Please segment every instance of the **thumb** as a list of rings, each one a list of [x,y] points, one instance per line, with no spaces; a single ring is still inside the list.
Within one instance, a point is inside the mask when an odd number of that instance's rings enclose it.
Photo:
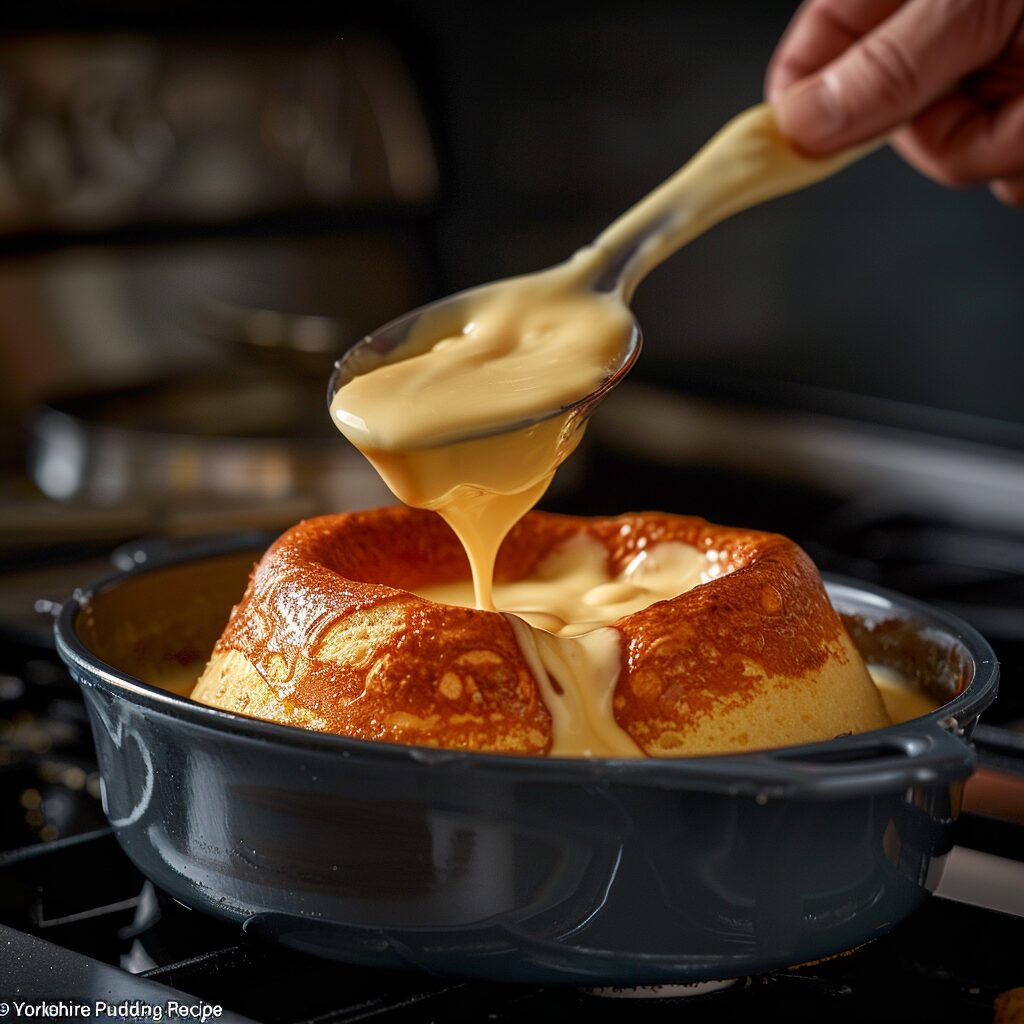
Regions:
[[[992,61],[1005,46],[1020,20],[1024,0],[911,0],[825,67],[785,91],[774,103],[779,129],[800,149],[812,155],[822,155],[871,139],[911,119],[970,72]]]

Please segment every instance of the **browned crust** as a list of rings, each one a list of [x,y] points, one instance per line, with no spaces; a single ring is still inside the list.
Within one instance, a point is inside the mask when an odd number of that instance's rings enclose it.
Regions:
[[[551,744],[551,719],[507,620],[499,614],[436,604],[410,594],[409,588],[470,577],[465,554],[451,530],[434,513],[398,507],[310,519],[282,534],[259,563],[215,650],[243,654],[295,722],[295,708],[312,727],[356,737],[469,749],[545,753]],[[790,540],[775,534],[711,525],[701,518],[648,513],[597,519],[532,512],[517,524],[502,547],[496,571],[498,580],[520,578],[567,538],[584,531],[606,546],[611,573],[619,572],[641,550],[663,541],[681,541],[708,552],[721,577],[616,622],[624,638],[621,672],[613,702],[618,723],[648,751],[667,721],[680,729],[724,709],[739,709],[754,698],[757,678],[775,677],[781,686],[794,685],[832,659],[847,657],[837,639],[843,631],[811,560]]]
[[[260,561],[215,650],[241,652],[282,700],[310,710],[325,730],[366,739],[388,739],[466,748],[542,752],[550,743],[550,718],[507,621],[501,615],[436,604],[418,598],[406,590],[436,580],[468,577],[468,566],[459,543],[442,520],[430,513],[399,508],[316,518],[299,524],[280,537]],[[326,655],[322,647],[342,625],[355,652],[341,661]]]
[[[746,707],[760,695],[762,679],[771,678],[776,689],[795,687],[828,663],[845,664],[849,657],[839,640],[844,632],[813,562],[796,544],[781,535],[712,526],[702,520],[678,518],[651,529],[638,523],[635,531],[652,543],[674,539],[714,553],[721,572],[719,578],[621,620],[617,626],[624,636],[623,665],[614,700],[615,717],[643,747],[656,736],[657,723],[674,722],[691,729],[701,721]]]
[[[1024,1024],[1024,987],[1018,987],[999,993],[994,1000],[994,1009],[993,1024]]]

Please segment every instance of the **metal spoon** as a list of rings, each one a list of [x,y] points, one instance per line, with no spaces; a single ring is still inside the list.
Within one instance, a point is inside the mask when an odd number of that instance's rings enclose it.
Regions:
[[[683,168],[616,221],[593,242],[564,263],[532,276],[539,280],[550,274],[565,274],[573,264],[580,269],[579,288],[612,297],[627,307],[637,285],[648,272],[705,230],[742,209],[823,180],[880,145],[882,140],[823,159],[806,157],[796,152],[779,132],[769,105],[758,105],[742,113],[715,135]],[[356,377],[389,363],[426,352],[438,341],[461,332],[467,321],[466,309],[512,283],[500,281],[438,300],[395,319],[360,341],[336,363],[328,388],[328,405],[332,404],[339,391]],[[455,437],[434,439],[422,447],[447,445],[518,430],[557,416],[570,416],[575,423],[584,420],[621,380],[636,361],[641,345],[641,329],[630,311],[631,328],[609,373],[592,391],[556,408],[538,409],[517,420],[491,424]]]

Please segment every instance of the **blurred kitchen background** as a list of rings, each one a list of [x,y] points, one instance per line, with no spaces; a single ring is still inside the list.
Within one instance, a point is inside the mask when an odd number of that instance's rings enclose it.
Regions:
[[[678,167],[729,117],[760,98],[764,67],[795,6],[789,2],[492,3],[469,9],[411,1],[368,5],[276,5],[235,12],[208,3],[42,3],[4,10],[0,75],[0,636],[34,650],[49,645],[49,610],[73,589],[120,565],[212,532],[281,529],[304,516],[389,501],[373,473],[332,429],[324,402],[328,372],[336,354],[375,326],[421,302],[487,280],[559,262]],[[549,509],[593,513],[658,508],[790,533],[827,569],[878,582],[951,608],[974,622],[998,646],[1007,677],[994,720],[1024,720],[1024,216],[1001,206],[983,189],[953,192],[930,183],[885,150],[813,190],[773,202],[714,229],[654,273],[635,299],[646,342],[637,369],[594,419],[587,442],[543,502]],[[22,707],[25,672],[1,666],[10,699]]]

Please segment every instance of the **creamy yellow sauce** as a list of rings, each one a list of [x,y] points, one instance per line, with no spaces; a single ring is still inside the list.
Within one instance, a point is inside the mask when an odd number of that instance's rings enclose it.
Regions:
[[[565,417],[546,420],[514,432],[441,447],[401,451],[367,448],[362,450],[397,497],[410,506],[438,511],[457,534],[470,560],[477,608],[493,609],[492,591],[493,564],[502,541],[514,524],[536,504],[548,486],[558,465],[574,449],[582,434],[582,424],[578,429]]]
[[[639,551],[622,572],[613,577],[607,573],[607,551],[602,543],[582,534],[569,540],[541,562],[533,574],[525,579],[496,584],[493,591],[496,609],[516,615],[537,629],[563,637],[575,637],[607,625],[662,600],[672,598],[710,579],[708,558],[704,552],[686,543],[666,542]],[[467,580],[418,588],[416,594],[434,602],[468,607],[474,607],[473,587]]]
[[[898,671],[888,666],[873,664],[868,666],[869,672],[881,696],[887,712],[894,723],[901,723],[931,713],[941,705],[929,695],[921,690]]]

